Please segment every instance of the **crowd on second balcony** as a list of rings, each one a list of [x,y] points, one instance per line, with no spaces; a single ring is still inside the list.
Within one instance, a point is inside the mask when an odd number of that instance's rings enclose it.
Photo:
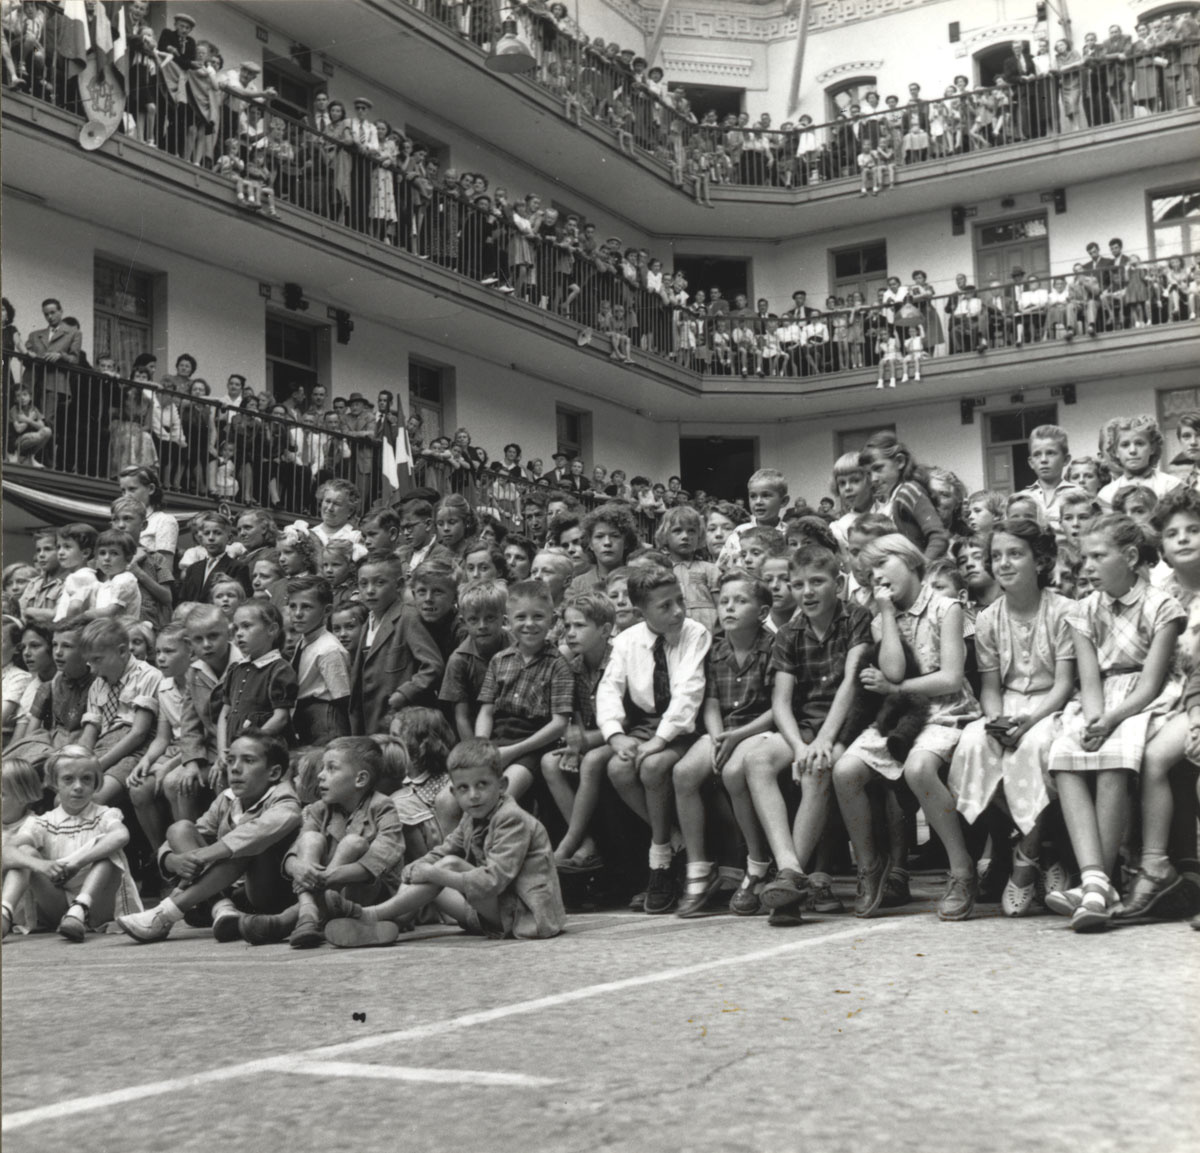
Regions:
[[[1200,95],[1200,21],[1191,10],[1165,14],[1137,23],[1132,35],[1113,23],[1104,37],[1088,31],[1078,47],[1069,39],[1038,35],[1032,43],[1016,40],[993,83],[975,85],[965,74],[932,85],[928,76],[907,84],[905,97],[868,91],[861,100],[841,104],[835,120],[804,113],[775,127],[770,114],[726,114],[693,107],[685,88],[633,50],[587,34],[559,1],[513,0],[511,7],[536,58],[535,80],[563,101],[564,116],[579,123],[585,116],[609,126],[623,150],[640,149],[661,161],[677,185],[687,185],[704,201],[711,185],[795,187],[866,174],[874,185],[880,168],[889,169],[894,182],[896,167],[1057,135],[1196,105]],[[489,6],[471,0],[409,0],[416,7],[487,49],[497,32]]]

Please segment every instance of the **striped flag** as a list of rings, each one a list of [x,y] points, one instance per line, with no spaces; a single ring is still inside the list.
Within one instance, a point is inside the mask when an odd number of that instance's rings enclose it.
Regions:
[[[402,414],[398,414],[398,431],[394,441],[383,440],[382,472],[385,479],[397,490],[403,490],[409,477],[412,460],[412,455],[405,422]]]
[[[88,50],[91,45],[89,33],[85,0],[65,0],[58,24],[55,49],[58,55],[67,61],[67,74],[69,79],[74,79],[82,73],[86,64]]]

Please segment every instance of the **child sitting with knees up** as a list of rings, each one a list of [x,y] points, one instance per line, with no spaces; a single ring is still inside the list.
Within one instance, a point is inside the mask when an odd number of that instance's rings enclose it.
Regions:
[[[399,936],[400,924],[431,903],[469,932],[496,938],[538,939],[556,936],[564,930],[566,919],[548,833],[540,822],[507,796],[501,752],[490,740],[474,738],[457,746],[447,759],[453,794],[464,814],[458,826],[442,844],[403,870],[403,883],[395,896],[381,904],[364,907],[333,891],[326,895],[330,911],[343,916],[326,923],[325,938],[339,947],[389,944]]]
[[[290,878],[297,901],[279,914],[254,914],[241,918],[241,936],[253,945],[288,941],[293,949],[314,948],[323,943],[329,893],[340,892],[348,899],[369,902],[391,896],[398,886],[405,841],[399,814],[391,799],[377,790],[385,762],[380,745],[370,736],[333,738],[324,750],[317,778],[318,800],[304,808],[300,831],[283,860],[284,875]]]
[[[27,890],[32,894],[36,921],[56,924],[58,933],[72,943],[82,943],[89,928],[93,929],[125,913],[137,913],[142,907],[123,852],[130,838],[119,809],[97,803],[95,797],[105,778],[100,762],[90,749],[80,745],[68,745],[47,760],[46,779],[57,791],[57,804],[49,813],[27,819],[4,849],[3,897],[0,906],[0,932],[7,937],[13,923],[14,912]]]
[[[301,823],[301,806],[289,777],[288,748],[281,740],[251,728],[233,738],[225,757],[228,784],[198,821],[179,820],[167,829],[166,842],[159,851],[159,865],[164,874],[177,880],[170,894],[154,910],[117,917],[118,928],[142,944],[164,940],[190,910],[212,899],[212,934],[219,943],[239,940],[244,913],[281,913],[293,904],[293,894],[280,869],[287,851]]]

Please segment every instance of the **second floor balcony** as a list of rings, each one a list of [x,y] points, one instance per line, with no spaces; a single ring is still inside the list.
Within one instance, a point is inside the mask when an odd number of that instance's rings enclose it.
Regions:
[[[334,309],[464,352],[549,382],[561,381],[656,420],[769,420],[872,407],[880,363],[891,365],[917,335],[921,381],[909,381],[906,396],[917,399],[1143,371],[1151,348],[1155,365],[1170,368],[1195,360],[1197,300],[1195,270],[1143,265],[1136,281],[1107,274],[1056,284],[983,286],[970,306],[949,295],[920,300],[920,323],[904,313],[904,294],[786,317],[732,317],[678,296],[639,256],[601,238],[576,235],[533,205],[498,204],[460,188],[418,182],[400,154],[377,154],[344,135],[317,132],[276,111],[264,110],[260,133],[212,141],[212,156],[235,155],[243,169],[226,175],[118,134],[94,152],[78,149],[79,117],[39,101],[13,96],[5,102],[6,193],[97,226],[97,246],[109,249],[143,238],[259,281],[326,287],[317,296]],[[36,253],[37,236],[11,233],[8,242]]]

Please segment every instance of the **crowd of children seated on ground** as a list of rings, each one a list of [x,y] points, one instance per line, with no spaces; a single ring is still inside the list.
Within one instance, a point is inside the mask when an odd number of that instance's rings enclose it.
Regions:
[[[1200,413],[1187,413],[1167,472],[1159,424],[1147,415],[1106,421],[1096,455],[1072,456],[1064,430],[1041,425],[1029,437],[1030,486],[1011,495],[971,492],[949,471],[922,467],[892,433],[878,433],[833,466],[837,515],[793,514],[786,477],[768,468],[750,477],[746,502],[676,503],[662,512],[653,540],[642,540],[628,503],[609,501],[580,516],[565,493],[530,508],[519,533],[476,512],[462,494],[417,490],[354,519],[357,495],[345,480],[322,487],[319,522],[280,528],[265,510],[194,515],[186,549],[152,471],[126,469],[108,527],[64,523],[35,533],[35,564],[3,572],[3,935],[51,928],[73,943],[110,922],[137,942],[161,941],[183,919],[225,941],[351,946],[389,943],[416,924],[449,921],[481,934],[541,939],[564,929],[564,902],[620,897],[647,913],[695,917],[728,910],[782,927],[845,908],[831,881],[853,845],[857,917],[907,904],[916,810],[943,849],[950,876],[936,911],[946,921],[970,919],[982,894],[1012,918],[1050,910],[1079,932],[1196,914],[1194,792],[1200,752],[1200,672],[1195,657],[1200,594]]]

